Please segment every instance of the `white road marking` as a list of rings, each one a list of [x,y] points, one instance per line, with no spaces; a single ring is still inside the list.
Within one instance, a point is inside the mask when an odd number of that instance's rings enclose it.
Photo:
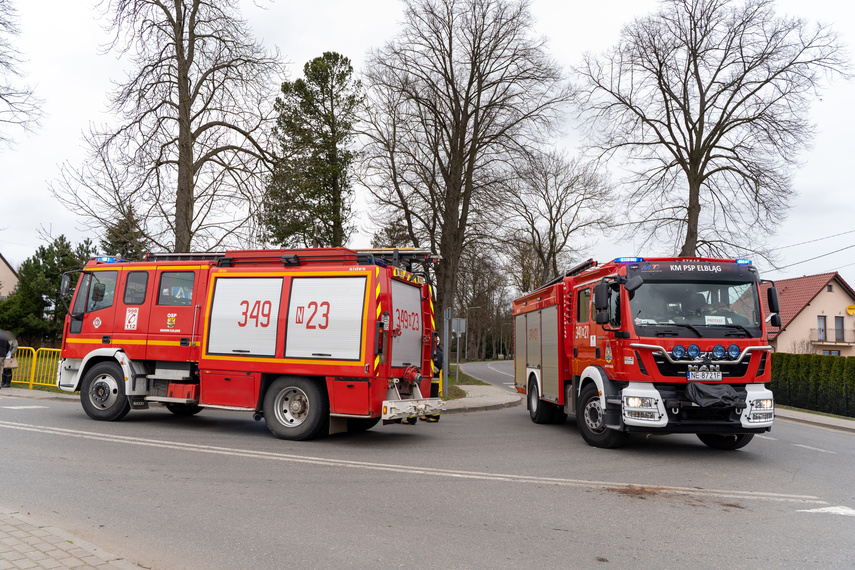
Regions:
[[[146,439],[92,432],[84,432],[52,427],[4,421],[0,421],[0,428],[28,431],[50,435],[94,440],[101,444],[108,442],[183,451],[316,465],[331,467],[349,468],[403,473],[410,476],[417,474],[428,476],[519,483],[531,483],[594,489],[604,491],[639,491],[662,495],[701,496],[720,498],[826,505],[829,503],[811,495],[794,495],[764,492],[673,487],[571,479],[444,469],[416,466],[376,463],[288,454],[192,444],[182,442]]]
[[[492,370],[497,373],[507,376],[509,376],[513,377],[515,375],[512,373],[508,373],[504,371],[494,368],[493,364],[491,363],[490,363],[486,366],[491,370]]]
[[[777,441],[777,438],[772,437],[758,434],[757,434],[754,436],[760,439],[764,439],[768,440]]]
[[[32,409],[47,409],[47,406],[29,405],[24,405],[22,406],[0,406],[0,408],[7,409],[21,410]]]
[[[814,451],[831,454],[836,454],[837,452],[826,450],[819,448],[814,447],[801,444],[791,444],[794,446]]]
[[[843,506],[837,506],[835,507],[825,507],[816,509],[804,510],[799,510],[796,512],[817,513],[821,513],[836,514],[846,516],[855,516],[855,509]]]

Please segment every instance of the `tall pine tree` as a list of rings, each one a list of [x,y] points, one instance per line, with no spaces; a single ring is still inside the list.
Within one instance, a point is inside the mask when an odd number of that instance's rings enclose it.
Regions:
[[[282,84],[281,95],[274,104],[278,116],[274,134],[279,144],[276,167],[266,187],[266,196],[260,216],[260,224],[269,243],[286,247],[319,246],[336,247],[345,245],[353,229],[351,204],[353,195],[349,171],[355,157],[348,147],[354,136],[353,126],[362,101],[361,84],[352,77],[353,69],[348,58],[334,52],[326,52],[321,56],[310,61],[304,65],[304,78]]]

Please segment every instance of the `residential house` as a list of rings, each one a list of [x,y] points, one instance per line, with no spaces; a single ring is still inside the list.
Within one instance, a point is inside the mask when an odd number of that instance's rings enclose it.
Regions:
[[[844,356],[855,356],[855,291],[836,271],[822,274],[775,281],[781,308],[782,327],[780,331],[770,328],[769,340],[775,351],[791,353],[809,353]],[[766,291],[770,285],[763,284],[761,291],[761,297],[766,311]]]
[[[5,300],[13,291],[17,285],[18,281],[18,277],[16,272],[3,256],[0,252],[0,300]]]

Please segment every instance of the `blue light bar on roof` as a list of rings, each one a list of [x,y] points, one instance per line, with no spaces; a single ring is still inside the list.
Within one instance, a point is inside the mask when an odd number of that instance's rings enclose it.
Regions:
[[[102,257],[98,257],[94,258],[94,260],[99,262],[106,263],[117,263],[123,261],[119,258],[114,256],[100,256]]]
[[[752,261],[748,259],[737,259],[736,262],[739,265],[752,265]]]
[[[615,263],[638,263],[643,261],[643,258],[639,257],[621,257],[614,259]]]

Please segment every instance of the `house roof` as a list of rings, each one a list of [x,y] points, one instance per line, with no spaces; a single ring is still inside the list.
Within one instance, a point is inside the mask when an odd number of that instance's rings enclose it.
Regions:
[[[18,277],[17,273],[13,267],[8,262],[2,254],[1,252],[0,254],[0,262],[1,262],[7,266],[8,268],[16,278]]]
[[[774,281],[778,292],[782,322],[782,332],[831,281],[835,280],[840,284],[853,300],[855,300],[855,292],[837,272],[830,272],[821,274]],[[761,299],[765,313],[768,314],[767,291],[772,284],[761,284]],[[778,334],[770,332],[770,338],[774,338]]]

